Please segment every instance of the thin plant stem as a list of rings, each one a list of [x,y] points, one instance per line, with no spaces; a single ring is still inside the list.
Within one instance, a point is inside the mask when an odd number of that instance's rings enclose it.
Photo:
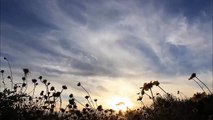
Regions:
[[[181,94],[179,94],[182,100],[183,100],[183,98]]]
[[[60,95],[59,99],[60,97],[60,108],[61,110],[62,103],[62,99]]]
[[[88,91],[81,85],[81,86],[88,95],[89,97],[90,95],[90,99],[93,106],[95,108],[94,104],[92,100],[92,98]]]
[[[74,97],[74,100],[84,107],[86,106],[84,105],[76,99]]]
[[[158,86],[165,94],[168,94],[162,87]]]
[[[13,78],[12,71],[10,63],[8,59],[5,60],[7,61],[9,68],[11,77],[10,81],[11,79],[11,91],[13,88]]]
[[[89,105],[92,107],[92,106],[89,100],[87,99]]]
[[[152,96],[153,104],[154,102],[155,104],[154,99],[153,93],[150,87],[150,91]]]
[[[144,92],[149,98],[152,98],[150,95]]]
[[[199,86],[204,92],[205,93],[206,93],[201,85],[194,79],[193,79]]]
[[[208,90],[210,93],[211,95],[212,93],[208,87],[207,87],[205,83],[201,81],[198,77],[196,77]]]
[[[2,82],[5,90],[5,85],[6,87],[4,79],[4,74],[2,72],[1,77],[2,75]]]
[[[97,109],[98,106],[97,101],[95,103]]]
[[[186,95],[181,92],[179,93],[183,95],[185,99],[187,99]]]
[[[34,96],[36,85],[34,83],[33,93],[32,98],[34,98]]]
[[[27,89],[28,85],[28,77],[29,76],[25,75],[25,79],[26,83],[25,89],[23,93],[25,93]]]

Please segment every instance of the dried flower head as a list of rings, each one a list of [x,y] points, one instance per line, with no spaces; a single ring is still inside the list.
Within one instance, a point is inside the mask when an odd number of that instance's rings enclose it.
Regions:
[[[24,83],[23,82],[22,87],[25,87],[26,85],[26,83]]]
[[[152,82],[153,85],[159,86],[160,83],[157,81]]]
[[[90,96],[85,96],[85,99],[88,99],[89,97]]]
[[[23,71],[26,76],[29,72],[29,69],[27,68],[23,68]]]
[[[68,86],[64,85],[63,84],[62,89],[66,90],[68,88],[66,87]]]
[[[142,101],[142,98],[144,97],[140,96],[137,100],[138,101]]]
[[[46,84],[47,82],[46,78],[45,80],[44,78],[43,83]]]
[[[77,86],[81,86],[81,85],[80,81],[77,85]]]
[[[73,94],[72,93],[68,96],[71,98],[73,98]]]
[[[6,77],[9,79],[11,79],[11,76]]]
[[[54,91],[55,89],[53,85],[50,89],[50,91]]]
[[[27,79],[24,77],[22,77],[22,80],[25,81]]]
[[[35,83],[38,81],[36,79],[32,79],[32,82]]]
[[[37,77],[41,80],[42,78],[42,76]]]
[[[196,78],[196,73],[192,73],[189,79],[187,80],[190,80],[194,78],[195,76]]]
[[[88,108],[89,106],[89,104],[84,105]]]

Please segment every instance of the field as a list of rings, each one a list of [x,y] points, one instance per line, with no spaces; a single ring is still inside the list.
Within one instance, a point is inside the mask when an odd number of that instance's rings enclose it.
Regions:
[[[178,90],[177,94],[180,96],[175,96],[165,91],[160,85],[160,81],[152,81],[148,83],[144,83],[143,87],[140,88],[141,92],[138,93],[138,97],[137,101],[142,103],[140,108],[134,110],[126,109],[126,111],[116,111],[112,109],[104,109],[101,105],[97,105],[97,99],[90,99],[92,98],[89,92],[84,87],[79,81],[76,85],[84,90],[86,94],[85,98],[87,101],[87,103],[82,103],[73,96],[75,95],[71,93],[69,96],[68,103],[64,108],[61,106],[62,102],[62,97],[63,91],[67,90],[67,86],[62,84],[61,90],[56,90],[54,86],[50,86],[52,84],[41,76],[36,79],[29,80],[28,76],[29,74],[29,69],[24,67],[23,72],[22,82],[18,83],[13,83],[12,71],[8,77],[4,78],[5,71],[1,69],[1,82],[3,83],[2,90],[4,90],[0,92],[0,120],[28,120],[32,119],[43,120],[82,120],[213,120],[213,95],[209,89],[196,75],[196,73],[194,73],[190,76],[189,80],[194,80],[200,87],[202,83],[209,92],[195,93],[191,98],[184,98],[184,94]],[[143,96],[147,96],[154,102],[148,107],[143,101]],[[39,85],[44,85],[47,90],[41,90],[39,95],[35,95],[36,87]],[[164,95],[159,94],[153,95],[152,88],[157,87],[164,92]],[[6,80],[11,82],[11,88],[5,88],[5,82]],[[33,88],[28,87],[29,82],[33,82]],[[32,89],[32,92],[26,93],[27,89]],[[78,105],[83,106],[83,109],[79,109]],[[201,86],[202,90],[205,89]],[[126,104],[121,102],[120,104]]]

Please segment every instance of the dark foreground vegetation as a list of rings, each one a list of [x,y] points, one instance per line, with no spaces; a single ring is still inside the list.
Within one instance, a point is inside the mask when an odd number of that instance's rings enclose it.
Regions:
[[[29,80],[29,69],[25,68],[23,70],[23,75],[21,83],[14,83],[13,78],[12,72],[9,61],[5,58],[4,58],[8,63],[10,74],[5,78],[6,74],[4,70],[1,70],[1,82],[3,86],[0,86],[0,120],[213,120],[213,95],[207,86],[197,77],[195,73],[192,74],[189,79],[194,81],[200,86],[203,91],[202,93],[196,93],[190,98],[183,98],[185,97],[183,93],[177,90],[177,96],[168,93],[160,86],[160,82],[156,81],[152,81],[148,83],[144,83],[139,92],[137,101],[141,103],[141,107],[137,109],[133,110],[128,109],[124,112],[117,112],[111,109],[105,109],[101,107],[103,106],[97,104],[98,99],[92,99],[90,93],[85,89],[81,83],[77,83],[77,86],[81,87],[86,93],[85,99],[88,101],[84,104],[77,100],[71,92],[68,100],[69,104],[64,108],[62,108],[62,104],[63,100],[61,98],[63,91],[67,89],[67,85],[62,85],[62,88],[60,90],[56,90],[54,86],[50,86],[52,84],[41,76],[36,79]],[[44,85],[46,89],[41,91],[39,95],[34,95],[37,85]],[[146,106],[143,101],[143,99],[145,96],[150,98],[153,102],[151,106]],[[164,92],[164,96],[158,93],[154,95],[152,89],[153,87],[157,87]],[[6,80],[11,82],[11,87],[7,88],[5,84]],[[33,88],[28,88],[29,82],[33,83]],[[80,105],[84,108],[80,110],[77,105]],[[32,91],[27,92],[27,88]]]

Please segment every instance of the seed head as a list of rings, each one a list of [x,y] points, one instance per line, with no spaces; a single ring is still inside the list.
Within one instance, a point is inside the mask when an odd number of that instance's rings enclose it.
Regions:
[[[80,81],[77,85],[77,86],[81,86],[81,85]]]
[[[68,86],[64,85],[61,87],[65,90],[68,88],[66,87]]]
[[[32,82],[35,83],[38,81],[36,79],[32,79]]]
[[[189,79],[187,80],[190,80],[194,78],[195,76],[196,78],[196,73],[192,73]]]

